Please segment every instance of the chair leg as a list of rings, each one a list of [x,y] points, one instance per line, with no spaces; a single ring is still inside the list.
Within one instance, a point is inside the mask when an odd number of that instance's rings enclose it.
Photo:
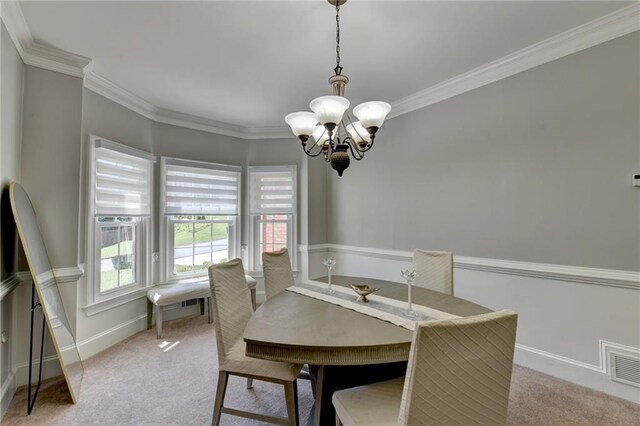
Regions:
[[[295,380],[292,382],[288,382],[284,384],[285,390],[285,396],[288,416],[289,424],[293,426],[297,426],[299,424],[298,411],[297,384]]]
[[[213,417],[212,422],[212,426],[218,426],[220,422],[221,414],[228,381],[228,372],[219,372],[218,382],[215,399]]]
[[[157,339],[159,339],[162,337],[162,333],[163,313],[163,307],[161,306],[156,305],[156,321],[157,335]]]
[[[205,308],[204,303],[205,305],[205,298],[201,298],[197,300],[200,308],[200,315],[204,315]]]
[[[248,389],[252,389],[253,385],[253,379],[251,378],[247,378],[246,388]]]
[[[208,323],[212,323],[213,322],[212,317],[213,319],[212,308],[212,301],[211,297],[207,297],[206,299],[207,303]]]
[[[152,324],[153,308],[154,306],[152,302],[148,299],[147,300],[147,330],[149,330],[152,328]]]

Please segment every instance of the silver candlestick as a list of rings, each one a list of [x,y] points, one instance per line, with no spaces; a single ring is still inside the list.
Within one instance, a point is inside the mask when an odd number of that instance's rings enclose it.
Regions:
[[[412,286],[416,276],[417,275],[415,270],[411,270],[407,269],[401,271],[401,275],[406,281],[408,288],[408,315],[412,317],[416,317],[419,315],[413,311],[412,306]]]
[[[325,259],[323,260],[323,264],[327,267],[328,271],[328,293],[332,294],[336,292],[332,289],[332,278],[331,273],[332,269],[336,264],[336,263],[335,259],[334,259],[328,258],[330,259]]]

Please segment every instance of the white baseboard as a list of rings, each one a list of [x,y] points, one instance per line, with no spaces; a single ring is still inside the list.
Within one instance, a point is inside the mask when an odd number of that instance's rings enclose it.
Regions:
[[[42,378],[43,380],[60,376],[63,374],[57,355],[53,354],[54,355],[45,356],[44,360]],[[28,385],[29,371],[29,361],[16,364],[15,368],[16,374],[15,380],[17,387]],[[37,380],[40,363],[40,359],[34,359],[32,369],[32,382],[38,381]]]
[[[147,315],[143,314],[113,327],[78,343],[78,349],[82,360],[85,360],[114,345],[137,333],[146,329],[146,323]]]
[[[17,388],[16,377],[16,371],[14,368],[9,374],[3,381],[1,386],[0,397],[0,419],[2,419],[14,395]]]
[[[576,384],[590,388],[595,390],[622,398],[640,405],[640,388],[630,386],[611,380],[604,368],[523,345],[517,344],[515,352],[515,363]]]

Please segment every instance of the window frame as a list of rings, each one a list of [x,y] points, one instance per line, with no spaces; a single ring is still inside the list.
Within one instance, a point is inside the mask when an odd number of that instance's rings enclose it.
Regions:
[[[293,213],[273,213],[257,215],[251,214],[250,202],[248,204],[247,211],[250,218],[249,235],[249,263],[251,271],[262,271],[261,261],[260,240],[261,236],[259,227],[261,222],[260,217],[266,215],[285,215],[289,216],[287,231],[287,247],[292,265],[291,266],[295,272],[298,268],[297,237],[297,219],[299,208],[298,197],[298,174],[296,165],[286,165],[282,166],[250,166],[247,168],[248,196],[250,200],[252,195],[251,180],[251,172],[287,170],[292,172],[293,178],[293,183],[294,205]]]
[[[87,231],[86,257],[87,261],[87,287],[86,308],[90,308],[94,305],[134,293],[152,284],[152,243],[154,188],[154,165],[157,159],[153,154],[143,151],[93,135],[89,135],[87,194],[87,220],[90,225],[86,227]],[[100,147],[141,158],[151,162],[149,181],[149,195],[150,211],[148,216],[114,215],[96,215],[95,193],[96,149]],[[136,280],[132,284],[101,292],[101,262],[100,231],[101,227],[98,217],[135,217],[136,227]]]
[[[173,227],[174,224],[183,223],[193,224],[198,223],[225,223],[229,224],[229,261],[237,256],[237,221],[237,216],[226,215],[229,219],[215,219],[218,217],[222,217],[222,215],[202,215],[214,218],[209,220],[176,220],[170,219],[178,215],[165,215],[167,244],[166,249],[166,256],[167,260],[166,271],[168,281],[175,281],[203,276],[208,272],[174,273],[175,265],[174,253],[175,245]]]
[[[231,217],[233,235],[229,234],[229,259],[240,257],[241,248],[242,204],[242,166],[231,165],[163,156],[160,159],[160,204],[159,209],[160,223],[160,281],[165,283],[206,276],[207,272],[187,274],[174,274],[174,264],[173,260],[174,246],[172,227],[173,221],[169,218],[178,214],[166,214],[165,190],[166,184],[166,160],[178,162],[183,165],[191,167],[238,172],[238,215],[205,214],[191,215],[189,216],[222,216]],[[193,223],[196,221],[185,221]]]

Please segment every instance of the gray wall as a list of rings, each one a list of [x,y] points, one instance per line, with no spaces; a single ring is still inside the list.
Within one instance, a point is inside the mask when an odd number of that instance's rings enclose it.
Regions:
[[[2,226],[2,243],[0,247],[0,280],[4,279],[15,270],[17,263],[16,249],[17,239],[8,197],[8,184],[12,181],[20,181],[20,164],[22,129],[22,113],[24,65],[3,23],[0,23],[1,39],[1,84],[0,91],[2,95],[0,105],[1,121],[0,132],[0,190],[2,194],[2,207],[0,211],[0,222]]]
[[[0,192],[1,196],[0,215],[1,236],[0,247],[0,283],[16,271],[18,262],[17,235],[9,202],[8,185],[10,181],[20,181],[20,166],[22,123],[22,110],[24,67],[23,63],[3,23],[0,22],[0,77],[0,91],[2,95],[0,105]],[[12,371],[14,346],[13,341],[15,326],[16,311],[19,306],[14,291],[0,300],[0,330],[8,335],[8,343],[0,344],[0,386],[4,387]],[[8,389],[6,397],[0,401],[0,418],[3,415],[13,394],[13,389]]]
[[[636,32],[391,120],[379,132],[377,144],[362,162],[351,166],[341,179],[331,172],[329,206],[329,243],[404,250],[419,248],[450,250],[457,255],[640,271],[640,189],[631,187],[631,175],[640,171],[640,32]]]
[[[22,159],[22,183],[31,199],[38,216],[44,241],[54,268],[68,267],[77,265],[79,188],[81,135],[82,93],[82,79],[26,65],[25,70],[24,97]]]

